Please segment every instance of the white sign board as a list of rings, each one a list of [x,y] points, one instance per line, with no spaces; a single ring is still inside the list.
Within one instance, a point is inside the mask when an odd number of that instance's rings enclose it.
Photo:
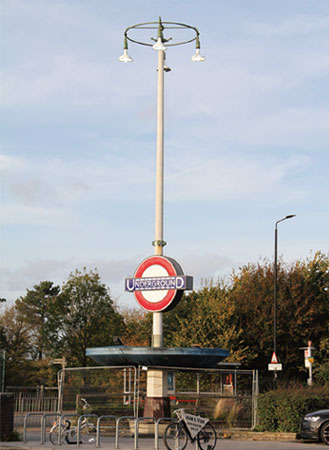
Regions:
[[[183,412],[180,414],[176,414],[179,416],[183,416],[184,419],[192,438],[193,439],[209,421],[209,419],[205,418],[200,417],[202,416],[197,416],[187,413]]]
[[[268,370],[271,371],[281,371],[282,369],[282,364],[280,363],[271,364],[273,363],[269,364],[268,365]]]

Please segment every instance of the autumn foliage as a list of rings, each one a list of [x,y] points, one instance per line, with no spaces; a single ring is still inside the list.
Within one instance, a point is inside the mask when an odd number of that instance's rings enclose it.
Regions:
[[[113,336],[119,335],[125,345],[140,346],[151,346],[152,314],[138,309],[120,311],[110,295],[109,290],[101,281],[97,271],[74,272],[61,289],[50,282],[42,282],[29,291],[10,308],[3,308],[0,317],[0,347],[6,350],[7,367],[6,384],[24,384],[25,379],[34,384],[55,382],[49,366],[49,359],[65,356],[70,366],[93,365],[93,361],[85,357],[86,347],[113,345]],[[273,351],[273,289],[274,285],[273,264],[267,260],[256,263],[247,265],[232,273],[228,281],[206,281],[201,289],[185,295],[177,307],[163,315],[164,343],[170,347],[188,347],[193,346],[226,348],[231,352],[228,361],[240,362],[243,368],[259,369],[261,381],[270,377],[267,367]],[[329,256],[318,251],[312,258],[287,265],[279,261],[278,274],[277,356],[283,367],[280,380],[306,380],[307,375],[302,348],[311,340],[314,348],[314,380],[325,385],[329,384]]]

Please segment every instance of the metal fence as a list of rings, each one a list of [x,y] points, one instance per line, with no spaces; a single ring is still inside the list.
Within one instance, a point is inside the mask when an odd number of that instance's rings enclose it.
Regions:
[[[86,398],[91,407],[89,412],[100,416],[109,415],[119,417],[142,417],[146,391],[147,367],[101,367],[67,368],[60,370],[58,374],[58,399],[55,392],[40,389],[33,392],[20,392],[15,394],[15,404],[16,420],[26,413],[83,413],[81,398]],[[216,421],[217,428],[234,428],[253,429],[257,423],[258,372],[254,370],[243,370],[228,366],[227,368],[213,369],[157,368],[168,373],[168,395],[170,399],[171,410],[182,407],[194,414],[202,414]]]
[[[38,397],[31,395],[27,395],[24,393],[15,394],[15,410],[14,408],[15,413],[20,414],[27,412],[52,412],[58,410],[58,396],[46,397]]]
[[[158,367],[157,369],[167,372],[168,380],[168,393],[172,410],[176,408],[183,407],[193,414],[202,414],[216,421],[219,427],[224,427],[252,429],[256,425],[257,417],[258,372],[254,370],[248,370],[238,369],[228,364],[227,368],[211,369],[206,369]],[[85,397],[91,406],[91,412],[100,415],[133,416],[138,417],[142,416],[146,392],[147,368],[107,367],[74,368],[64,368],[59,373],[59,411],[79,411],[79,398]]]

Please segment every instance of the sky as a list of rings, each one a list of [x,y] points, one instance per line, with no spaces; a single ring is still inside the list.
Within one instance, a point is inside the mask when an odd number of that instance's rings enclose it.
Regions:
[[[279,224],[278,253],[284,263],[311,258],[316,251],[329,252],[329,0],[179,0],[127,0],[123,2],[100,0],[0,0],[1,126],[0,296],[10,304],[42,281],[49,280],[60,287],[76,269],[97,270],[120,309],[138,307],[132,293],[124,293],[124,278],[132,276],[142,260],[153,254],[155,201],[157,53],[150,47],[129,43],[129,54],[135,60],[127,65],[117,61],[123,50],[123,33],[126,28],[139,23],[162,21],[183,23],[199,28],[204,63],[193,63],[191,57],[195,51],[195,43],[167,48],[166,63],[172,70],[165,74],[165,154],[164,255],[174,258],[181,264],[185,274],[194,276],[194,288],[198,289],[204,280],[230,279],[232,272],[247,264],[274,260],[274,223],[289,214],[297,216]],[[165,37],[183,41],[182,30],[165,30]],[[156,32],[135,31],[135,37],[151,42]]]

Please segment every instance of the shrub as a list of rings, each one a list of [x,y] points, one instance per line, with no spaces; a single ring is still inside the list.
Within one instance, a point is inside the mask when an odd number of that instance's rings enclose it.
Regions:
[[[5,442],[9,442],[20,441],[22,440],[21,437],[20,433],[16,430],[12,430],[4,437],[1,439]]]
[[[214,418],[217,419],[225,420],[229,428],[232,428],[236,422],[240,412],[242,409],[242,405],[238,403],[235,399],[221,398],[217,403],[214,412]]]
[[[274,391],[270,391],[259,395],[258,402],[258,416],[259,424],[258,428],[260,431],[297,432],[299,429],[301,417],[307,413],[321,409],[329,409],[329,391],[328,387],[321,386],[309,387],[304,387],[296,386],[281,387]]]

